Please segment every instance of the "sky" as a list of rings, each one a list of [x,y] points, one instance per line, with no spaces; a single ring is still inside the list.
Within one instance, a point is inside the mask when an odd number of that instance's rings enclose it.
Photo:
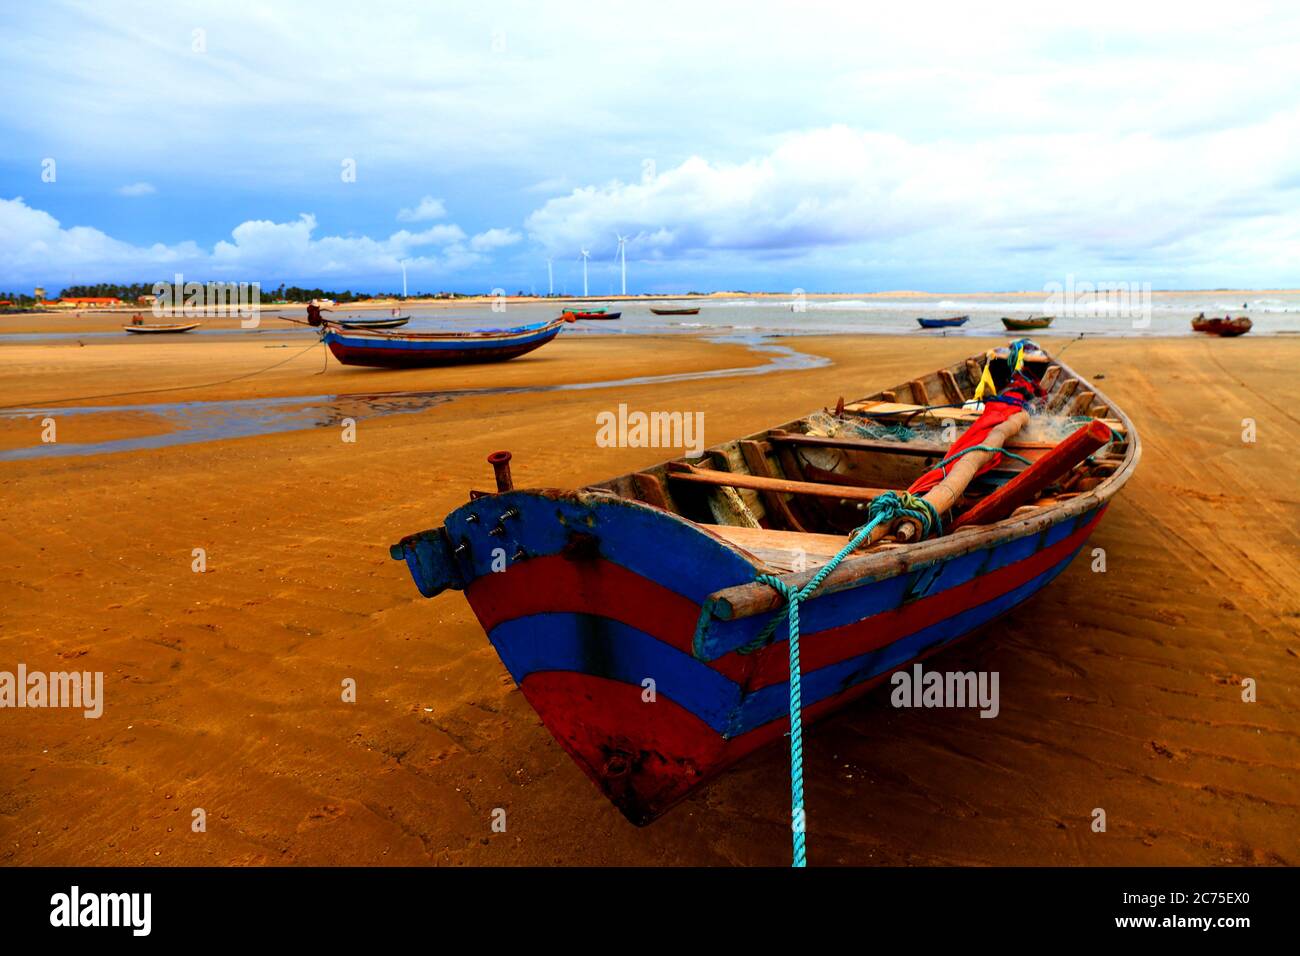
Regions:
[[[108,282],[243,281],[365,291],[401,291],[403,262],[415,291],[548,292],[548,256],[556,292],[581,293],[583,248],[593,296],[620,291],[617,236],[624,236],[629,293],[741,290],[829,292],[1037,290],[1052,282],[1150,282],[1154,289],[1300,287],[1300,4],[1217,3],[953,4],[578,2],[79,2],[48,1],[0,6],[0,291]]]

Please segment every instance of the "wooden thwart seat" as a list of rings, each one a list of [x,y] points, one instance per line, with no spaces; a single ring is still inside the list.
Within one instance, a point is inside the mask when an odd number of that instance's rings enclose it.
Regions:
[[[845,536],[763,529],[736,526],[701,524],[701,528],[723,539],[754,556],[771,568],[784,572],[815,569],[825,564],[846,545],[849,539]]]

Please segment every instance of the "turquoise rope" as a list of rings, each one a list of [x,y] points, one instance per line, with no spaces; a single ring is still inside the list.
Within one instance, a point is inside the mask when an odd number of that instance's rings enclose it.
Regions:
[[[805,815],[804,810],[801,673],[799,604],[814,593],[841,562],[866,541],[877,526],[905,517],[915,520],[922,526],[922,537],[928,536],[932,530],[941,531],[940,515],[929,502],[905,492],[901,494],[890,491],[872,500],[868,507],[869,521],[854,531],[848,543],[801,588],[795,589],[779,578],[771,575],[758,575],[755,580],[775,589],[785,599],[789,641],[789,692],[791,779],[791,821],[793,840],[793,867],[806,867]],[[782,619],[779,615],[773,618],[755,641],[741,649],[740,653],[747,653],[766,643]]]
[[[1036,344],[1026,337],[1012,342],[1008,345],[1008,367],[1014,371],[1018,360],[1026,347],[1031,346],[1037,348]]]
[[[1012,458],[1027,465],[1033,464],[1030,460],[1025,457],[996,446],[976,445],[962,450],[942,460],[936,467],[942,470],[950,463],[971,452],[978,451],[990,452]],[[944,472],[945,478],[948,473]]]

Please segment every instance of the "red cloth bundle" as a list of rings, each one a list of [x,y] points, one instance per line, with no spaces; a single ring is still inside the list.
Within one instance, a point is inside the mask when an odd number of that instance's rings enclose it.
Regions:
[[[1001,395],[986,401],[985,408],[979,417],[949,449],[945,456],[946,460],[968,448],[983,444],[989,433],[1000,424],[1022,410],[1026,402],[1036,395],[1043,395],[1042,391],[1036,383],[1017,372],[1015,383],[1007,388]],[[931,489],[945,477],[953,462],[925,473],[906,489],[911,493],[920,495]],[[982,474],[997,466],[1003,456],[995,453],[976,474]]]

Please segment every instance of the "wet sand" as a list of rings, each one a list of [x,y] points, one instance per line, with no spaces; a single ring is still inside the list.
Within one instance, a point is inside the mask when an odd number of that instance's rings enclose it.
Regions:
[[[459,593],[423,600],[386,547],[404,534],[439,524],[472,487],[492,487],[486,453],[509,447],[519,485],[577,486],[662,460],[662,450],[597,448],[595,412],[616,407],[704,411],[707,443],[758,429],[899,381],[989,346],[980,340],[872,336],[784,339],[780,343],[834,360],[827,368],[581,391],[462,397],[422,412],[363,420],[350,444],[332,427],[120,454],[2,463],[0,670],[103,670],[106,705],[98,721],[64,710],[0,710],[0,862],[7,864],[785,864],[789,857],[787,756],[779,744],[754,755],[644,830],[626,824],[550,737],[513,685]],[[805,732],[810,861],[815,864],[1300,864],[1300,578],[1296,566],[1299,341],[1240,339],[1070,342],[1063,357],[1125,409],[1141,430],[1145,457],[1089,545],[1106,549],[1107,571],[1094,574],[1086,552],[1046,590],[984,633],[935,659],[945,668],[999,671],[1002,713],[992,721],[966,710],[894,710],[879,692]],[[256,339],[0,346],[0,406],[203,382],[213,385],[166,395],[110,397],[118,429],[146,427],[132,403],[570,382],[765,364],[767,355],[687,337],[564,337],[530,357],[490,368],[389,373],[321,367],[317,349],[262,375],[214,384],[269,365],[302,340]],[[1257,680],[1259,702],[1241,702],[1242,678]],[[192,809],[204,808],[208,832],[190,832]],[[339,700],[344,678],[357,681],[357,703]],[[24,441],[10,421],[0,433],[5,448]],[[1242,419],[1256,420],[1258,441],[1242,443]],[[206,549],[207,573],[192,572],[193,548]],[[492,832],[493,809],[506,809],[507,832]],[[1107,832],[1090,829],[1096,807],[1107,811]]]

